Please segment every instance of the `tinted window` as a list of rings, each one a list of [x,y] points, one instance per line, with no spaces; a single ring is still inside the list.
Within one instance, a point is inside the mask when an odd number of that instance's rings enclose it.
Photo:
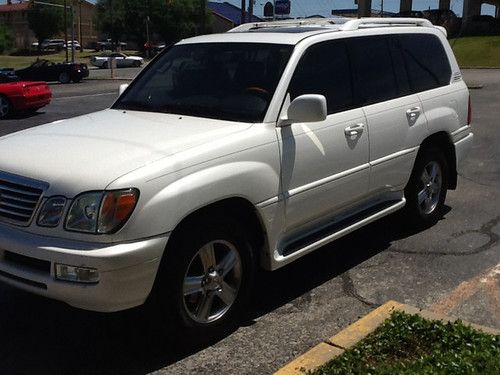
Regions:
[[[359,100],[363,104],[368,104],[388,100],[398,96],[398,89],[394,72],[393,64],[389,48],[389,38],[381,37],[369,37],[365,38],[353,38],[348,40],[349,51],[350,53]]]
[[[451,70],[447,56],[443,47],[440,41],[436,36],[428,34],[404,34],[399,36],[401,44],[402,51],[408,71],[412,89],[416,92],[423,91],[450,84]]]
[[[393,66],[398,94],[399,96],[403,96],[411,94],[411,89],[406,68],[401,48],[399,39],[396,37],[390,37],[388,40],[391,56],[393,62]]]
[[[344,41],[333,41],[317,44],[310,47],[306,52],[300,61],[296,69],[289,88],[289,92],[292,100],[297,97],[304,94],[320,94],[325,96],[327,100],[327,105],[329,114],[352,108],[353,104],[353,96],[348,55]]]
[[[293,47],[288,45],[257,43],[200,43],[174,46],[154,61],[120,98],[113,108],[170,113],[245,122],[262,122],[271,99],[287,63]]]

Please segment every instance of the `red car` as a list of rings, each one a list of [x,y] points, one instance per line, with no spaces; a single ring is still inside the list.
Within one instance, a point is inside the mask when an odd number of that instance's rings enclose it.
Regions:
[[[34,111],[50,103],[52,97],[52,93],[48,85],[44,82],[21,81],[17,81],[13,78],[5,74],[0,73],[0,119],[5,117],[10,113],[16,111],[26,111],[24,110]]]

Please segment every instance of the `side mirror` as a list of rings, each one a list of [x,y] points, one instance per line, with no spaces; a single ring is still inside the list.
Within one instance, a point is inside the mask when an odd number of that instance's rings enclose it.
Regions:
[[[122,95],[124,91],[128,88],[129,84],[121,84],[119,87],[119,95]]]
[[[305,94],[307,95],[302,95],[294,99],[290,104],[287,111],[287,118],[281,120],[280,126],[284,126],[299,122],[317,122],[325,120],[327,116],[327,104],[326,99],[323,95],[313,94]]]

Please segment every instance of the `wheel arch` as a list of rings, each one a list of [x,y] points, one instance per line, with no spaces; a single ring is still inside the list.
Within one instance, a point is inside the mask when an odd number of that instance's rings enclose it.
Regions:
[[[173,252],[177,238],[191,226],[203,221],[215,217],[228,217],[238,222],[249,235],[249,239],[252,243],[255,253],[257,264],[259,264],[264,253],[264,249],[267,244],[264,227],[261,216],[256,208],[251,202],[244,198],[240,197],[230,197],[209,204],[190,213],[181,220],[175,227],[171,234],[165,250],[164,257]]]
[[[457,178],[456,159],[456,155],[454,146],[450,136],[446,131],[440,131],[429,136],[423,141],[420,147],[419,154],[430,148],[436,148],[442,151],[446,159],[448,166],[448,189],[454,190],[457,186]]]

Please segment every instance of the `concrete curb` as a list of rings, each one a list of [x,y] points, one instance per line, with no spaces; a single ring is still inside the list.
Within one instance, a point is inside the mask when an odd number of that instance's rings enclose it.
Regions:
[[[342,354],[372,332],[396,310],[405,312],[411,314],[417,314],[426,319],[433,320],[439,320],[445,322],[452,322],[458,320],[458,318],[449,317],[444,315],[421,309],[394,301],[388,301],[334,336],[317,345],[276,372],[275,375],[302,375],[308,371],[312,371],[327,362]],[[499,334],[500,330],[495,329],[467,322],[463,322],[474,328],[490,334]]]

